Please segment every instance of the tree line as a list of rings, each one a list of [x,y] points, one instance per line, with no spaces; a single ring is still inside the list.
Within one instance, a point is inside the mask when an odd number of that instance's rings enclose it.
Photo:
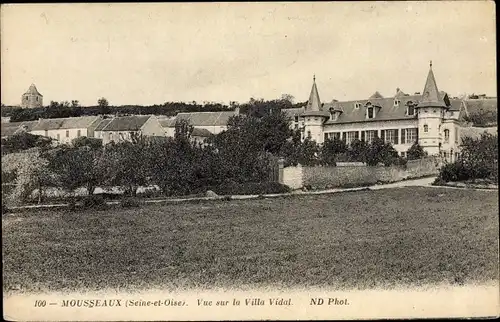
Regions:
[[[100,98],[95,106],[81,106],[78,100],[57,102],[52,100],[48,106],[36,108],[26,108],[2,106],[1,113],[1,117],[10,117],[11,122],[31,121],[41,119],[58,118],[101,115],[111,114],[114,115],[143,115],[150,114],[157,115],[174,116],[178,113],[233,111],[237,108],[241,109],[239,113],[260,117],[273,111],[280,109],[292,108],[305,106],[306,102],[298,103],[293,103],[293,96],[285,94],[281,98],[273,100],[267,100],[251,98],[248,102],[240,104],[236,102],[232,102],[228,105],[210,102],[198,103],[194,101],[188,103],[184,102],[166,102],[163,104],[146,106],[134,105],[112,106],[106,98]]]

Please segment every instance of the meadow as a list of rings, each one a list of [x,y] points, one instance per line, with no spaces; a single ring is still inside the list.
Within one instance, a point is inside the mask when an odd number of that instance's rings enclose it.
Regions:
[[[102,290],[136,290],[159,288],[163,290],[272,287],[279,289],[294,287],[327,287],[335,289],[360,289],[406,287],[436,284],[461,285],[483,283],[498,280],[498,191],[465,190],[430,187],[407,187],[402,188],[251,200],[205,201],[176,204],[152,204],[126,209],[117,206],[104,211],[84,210],[72,212],[63,209],[21,212],[2,216],[3,292],[28,292]]]

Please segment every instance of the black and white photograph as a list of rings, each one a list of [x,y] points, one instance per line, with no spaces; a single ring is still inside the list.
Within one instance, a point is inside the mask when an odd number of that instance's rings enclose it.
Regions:
[[[496,318],[500,313],[497,75],[495,2],[489,1],[356,1],[344,2],[29,3],[0,5],[3,319],[11,321],[348,320],[357,319]]]

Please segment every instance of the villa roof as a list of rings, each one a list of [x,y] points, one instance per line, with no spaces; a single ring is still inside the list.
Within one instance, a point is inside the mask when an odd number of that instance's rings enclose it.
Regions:
[[[370,96],[370,99],[383,98],[384,98],[377,90],[375,93]]]
[[[84,116],[82,117],[59,118],[47,119],[40,119],[37,123],[32,129],[32,131],[48,130],[67,129],[78,129],[87,128],[94,122],[101,118],[98,116]]]
[[[137,131],[141,129],[144,124],[148,121],[151,115],[133,115],[131,116],[125,116],[113,118],[107,125],[103,127],[102,131]]]

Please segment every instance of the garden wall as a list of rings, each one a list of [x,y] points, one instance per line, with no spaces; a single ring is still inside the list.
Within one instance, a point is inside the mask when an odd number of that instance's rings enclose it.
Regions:
[[[325,189],[337,187],[349,187],[374,185],[378,182],[395,182],[407,179],[416,178],[433,175],[437,175],[439,171],[439,164],[435,158],[428,157],[424,159],[408,161],[406,167],[400,166],[391,166],[387,167],[381,166],[372,166],[346,165],[339,167],[322,166],[310,167],[301,166],[284,168],[282,183],[293,189],[298,189],[308,185],[314,189]]]

